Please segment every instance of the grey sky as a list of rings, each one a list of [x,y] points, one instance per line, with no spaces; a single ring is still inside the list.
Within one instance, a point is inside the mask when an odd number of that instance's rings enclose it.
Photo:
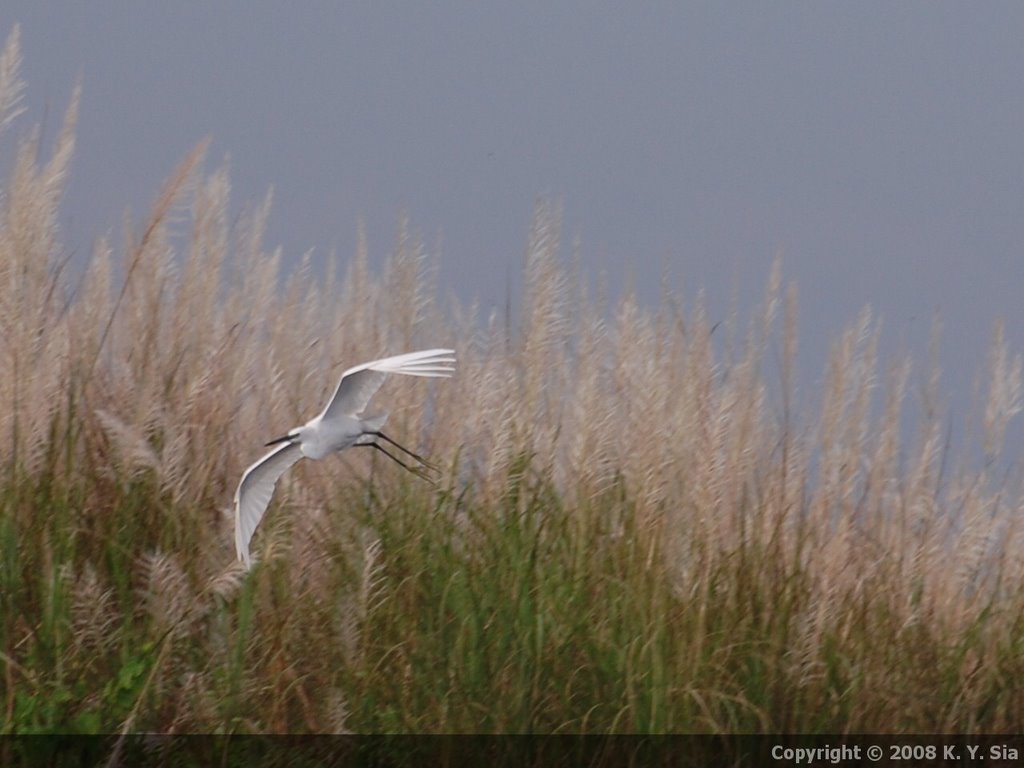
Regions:
[[[587,270],[607,270],[614,283],[629,270],[642,297],[654,301],[663,264],[687,299],[706,286],[713,318],[725,313],[734,284],[744,304],[759,298],[773,255],[783,254],[785,275],[801,286],[801,352],[811,369],[821,369],[826,341],[870,303],[884,315],[889,345],[903,342],[921,361],[932,312],[944,318],[942,360],[948,387],[963,397],[984,356],[994,318],[1004,317],[1015,350],[1024,342],[1024,5],[1013,3],[470,3],[67,3],[9,0],[0,14],[0,35],[20,21],[31,119],[47,118],[50,137],[79,74],[84,88],[77,156],[63,221],[66,246],[86,253],[97,234],[118,230],[125,207],[141,216],[176,163],[201,137],[212,136],[211,164],[229,155],[235,207],[276,189],[268,240],[294,258],[310,248],[349,257],[360,215],[368,224],[372,256],[389,252],[402,208],[430,246],[441,232],[443,276],[459,295],[501,305],[506,293],[505,273],[518,274],[532,208],[539,194],[564,200],[566,239],[579,234]]]

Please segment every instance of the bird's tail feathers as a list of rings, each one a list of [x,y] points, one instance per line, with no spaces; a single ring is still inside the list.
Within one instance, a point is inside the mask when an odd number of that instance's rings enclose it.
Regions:
[[[381,430],[388,419],[389,414],[387,411],[375,414],[361,417],[362,426],[365,432],[376,432]]]

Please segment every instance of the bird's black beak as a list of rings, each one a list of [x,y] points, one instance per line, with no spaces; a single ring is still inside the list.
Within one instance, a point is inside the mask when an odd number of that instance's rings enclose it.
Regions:
[[[292,435],[286,435],[281,437],[273,439],[265,444],[265,446],[270,446],[284,442],[292,440]]]

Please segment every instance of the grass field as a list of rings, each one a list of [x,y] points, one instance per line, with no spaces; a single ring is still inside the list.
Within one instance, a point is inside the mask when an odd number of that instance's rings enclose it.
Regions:
[[[834,344],[818,393],[801,391],[797,381],[797,298],[775,269],[753,319],[713,326],[699,300],[688,306],[670,292],[653,308],[625,296],[609,305],[560,263],[558,210],[540,204],[527,239],[523,304],[510,329],[503,315],[440,300],[435,263],[404,224],[386,264],[372,271],[365,243],[326,276],[265,249],[261,237],[270,199],[229,215],[229,175],[205,172],[202,146],[185,156],[143,218],[115,242],[98,242],[81,275],[72,275],[56,222],[74,146],[75,103],[51,151],[41,151],[37,133],[18,134],[18,45],[12,35],[0,63],[0,151],[11,171],[0,192],[0,720],[4,733],[160,731],[165,732],[1024,732],[1024,549],[1019,478],[1004,471],[1003,436],[1021,406],[1021,361],[995,331],[974,444],[950,453],[938,373],[903,360],[878,362],[879,322],[866,310]],[[391,410],[390,433],[443,467],[436,488],[360,450],[297,466],[284,480],[252,545],[259,564],[247,575],[234,560],[230,500],[243,469],[260,455],[262,443],[315,414],[344,368],[379,356],[438,346],[456,348],[460,367],[450,381],[393,377],[376,401]]]

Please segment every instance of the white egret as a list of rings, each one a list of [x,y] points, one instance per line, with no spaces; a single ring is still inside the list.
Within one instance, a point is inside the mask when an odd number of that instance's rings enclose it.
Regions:
[[[363,414],[366,406],[390,373],[428,377],[449,377],[454,370],[454,349],[432,349],[384,358],[353,367],[344,372],[333,395],[322,412],[307,423],[266,444],[275,448],[245,470],[234,497],[236,555],[248,568],[250,564],[249,542],[267,508],[277,481],[283,473],[303,456],[319,460],[334,452],[353,446],[368,446],[377,449],[406,469],[422,476],[423,468],[434,468],[420,456],[400,445],[381,431],[388,416],[386,412],[370,415]],[[377,439],[383,440],[418,462],[419,466],[411,466],[384,448]]]

